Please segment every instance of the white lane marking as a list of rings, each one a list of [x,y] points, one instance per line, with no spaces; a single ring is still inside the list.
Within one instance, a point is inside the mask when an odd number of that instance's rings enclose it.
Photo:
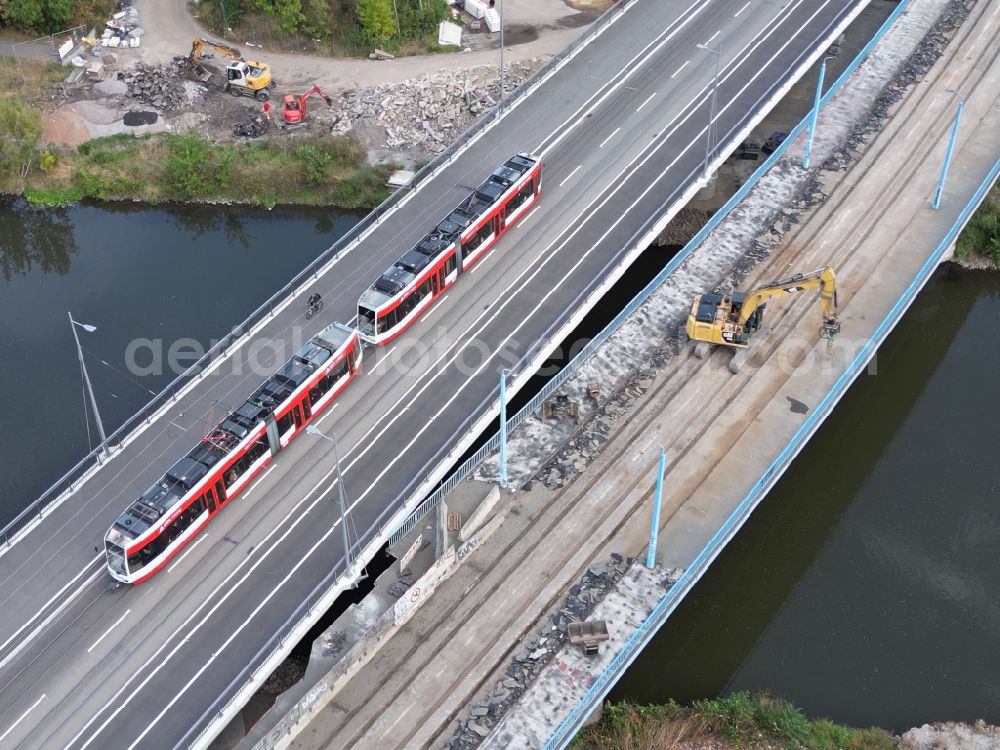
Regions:
[[[318,425],[330,416],[333,412],[342,402],[335,402],[333,405],[326,409],[326,411],[323,416],[318,419],[316,423]]]
[[[440,308],[448,297],[448,294],[445,294],[438,303],[424,314],[423,319],[426,320],[437,310]]]
[[[582,165],[579,165],[572,170],[572,171],[563,181],[559,183],[559,187],[564,186],[576,173],[580,169]]]
[[[54,619],[65,609],[69,606],[82,591],[100,575],[104,572],[104,567],[100,565],[82,584],[69,594],[65,600],[55,609],[22,640],[13,648],[9,654],[0,661],[0,670],[8,663],[26,646]],[[19,628],[17,632],[5,642],[5,646],[35,620],[56,597],[62,595],[68,587],[84,574],[92,564],[104,556],[99,554],[95,559],[69,582],[54,596],[47,602],[45,606],[33,615],[31,619]]]
[[[623,77],[602,94],[596,92],[569,117],[554,130],[559,135],[546,146],[546,142],[552,137],[551,133],[532,151],[544,159],[547,154],[573,130],[586,120],[588,114],[593,112],[621,86],[631,90],[638,90],[633,87],[625,86],[625,82],[655,56],[655,54],[711,3],[700,0],[696,0],[691,5],[684,9],[673,23],[679,24],[673,30],[669,27],[662,32],[660,36],[652,40],[625,64],[616,76],[624,74]],[[688,17],[683,17],[690,13]]]
[[[247,496],[261,484],[266,476],[275,468],[275,464],[273,462],[256,480],[251,487],[244,491],[242,494],[243,498]]]
[[[368,370],[369,374],[373,373],[384,363],[389,359],[391,355],[396,349],[396,345],[395,345],[388,350],[387,350],[377,363]]]
[[[40,698],[17,719],[0,737],[0,742],[2,742],[42,701],[46,699],[46,694],[42,694]]]
[[[705,45],[709,44],[714,40],[721,34],[721,30],[719,30],[714,34],[705,42]]]
[[[199,538],[190,545],[174,562],[171,566],[167,568],[166,572],[169,573],[183,561],[186,557],[189,554],[203,541],[208,537],[208,533],[206,532],[199,536]]]
[[[636,110],[636,113],[640,111],[656,96],[656,92],[655,92],[649,96]]]
[[[186,432],[188,428],[187,427],[183,427],[177,424],[174,420],[170,420],[170,422],[169,423],[178,429]]]
[[[26,628],[46,610],[57,598],[61,597],[66,590],[71,586],[93,565],[106,556],[102,552],[87,563],[84,568],[78,573],[57,592],[27,621],[5,641],[0,646],[0,650],[5,648]],[[5,662],[0,662],[1,668]]]
[[[709,5],[701,0],[695,0],[692,4],[682,11],[674,22],[680,24],[672,32],[669,27],[662,32],[660,36],[652,40],[622,67],[617,75],[626,74],[593,104],[590,111],[594,110],[635,72],[648,62],[663,45]],[[597,91],[569,117],[560,124],[553,132],[561,134],[543,150],[544,141],[534,151],[542,156],[549,151],[571,131],[577,127],[586,118],[582,117],[575,122],[571,122],[601,93]],[[206,375],[220,367],[227,358],[218,358],[202,373]],[[361,245],[360,238],[338,257],[332,260],[332,264],[339,262],[347,253]],[[239,340],[230,350],[230,354],[241,349],[252,336],[248,335]],[[283,302],[275,311],[281,311],[293,303],[295,294]],[[691,13],[690,18],[683,18],[687,13]],[[373,372],[378,363],[367,372]],[[636,90],[632,87],[624,86],[629,89]],[[86,572],[86,567],[81,573]],[[662,40],[657,44],[658,39]]]
[[[618,127],[610,134],[604,139],[599,146],[599,148],[603,148],[605,144],[619,132],[621,128]]]
[[[525,217],[518,221],[518,222],[515,226],[515,228],[523,227],[531,217],[535,214],[538,208],[536,207],[530,211]]]
[[[390,462],[353,504],[352,508],[371,492],[386,473],[400,459],[426,430],[432,420],[441,415],[446,409],[487,365],[494,356],[503,351],[506,344],[527,322],[531,315],[524,317],[519,325],[498,345],[494,349],[494,355],[489,358],[469,376],[467,380],[454,391],[450,400],[418,431],[413,439]],[[701,128],[690,142],[643,192],[637,199],[620,213],[619,217],[605,232],[591,248],[581,255],[573,266],[543,297],[534,309],[539,310],[542,304],[556,291],[584,260],[608,235],[624,218],[628,211],[644,198],[649,192],[702,136],[709,126]],[[650,151],[635,170],[641,168],[673,135],[697,110],[708,99],[705,95],[688,114],[683,117],[677,114],[664,133],[662,142]],[[473,341],[489,323],[516,297],[516,292],[500,304],[491,308],[493,312],[482,327],[470,337],[468,332],[483,318],[482,313],[457,341]],[[535,267],[534,271],[521,286],[518,291],[534,278],[549,261],[556,257],[558,251],[550,252],[551,248],[561,241],[561,235],[550,243],[542,254],[544,260]],[[813,13],[795,34],[791,35],[770,59],[775,59],[831,0],[826,0]],[[736,93],[731,101],[720,111],[725,111],[764,71],[766,66],[760,66],[754,76]],[[609,184],[613,184],[643,156],[641,151],[618,174]],[[437,378],[433,378],[426,381],[418,392],[407,399],[412,404]],[[579,222],[576,227],[562,242],[559,249],[564,248],[586,222]],[[768,28],[764,36],[758,38],[756,46],[760,46],[766,38],[778,30],[779,24]],[[398,418],[398,413],[378,433],[373,440],[377,441],[385,433]],[[452,355],[449,361],[438,371],[442,373],[464,352],[464,348]],[[606,196],[598,208],[603,207],[624,185],[619,185]],[[357,445],[366,448],[354,460],[347,464],[347,471],[360,460],[367,450],[367,443]],[[497,298],[501,297],[523,278],[525,270]],[[438,366],[441,362],[455,346],[454,343],[434,365]],[[368,430],[361,441],[366,441],[374,427]],[[707,86],[698,91],[697,97],[703,95],[707,90]],[[600,198],[599,194],[587,207],[586,211]],[[797,0],[793,6],[797,8],[805,0]],[[396,405],[410,394],[410,390],[398,400]],[[752,42],[744,46],[744,51],[751,46]],[[733,71],[740,65],[734,65]]]
[[[738,17],[751,3],[752,2],[748,1],[734,14],[734,17]]]
[[[690,60],[686,60],[670,77],[672,79],[674,78],[690,64]]]
[[[212,593],[185,621],[160,647],[147,661],[144,667],[154,662],[167,646],[167,641],[172,637],[182,630],[186,629],[188,624],[195,618],[208,603],[214,601],[215,603],[211,610],[196,627],[196,629],[202,626],[210,615],[211,616],[235,591],[237,587],[247,580],[250,575],[278,546],[282,542],[290,535],[292,531],[327,494],[324,492],[317,496],[315,500],[300,514],[296,518],[285,532],[279,538],[275,540],[274,544],[256,559],[240,580],[236,582],[232,587],[226,587],[231,579],[235,578],[242,568],[243,565],[249,562],[249,558],[244,561],[241,561],[240,565],[221,582]],[[308,493],[299,501],[295,505],[284,518],[279,521],[268,533],[262,541],[262,545],[270,540],[271,537],[279,531],[281,527],[292,515],[297,513],[299,507],[307,501],[308,497],[312,495],[336,470],[335,467],[330,469]],[[96,713],[88,720],[86,724],[71,740],[69,744],[71,745],[84,734],[87,730],[97,719],[99,714],[105,710],[115,701],[120,697],[132,682],[134,678],[138,676],[138,673],[134,673],[118,690],[112,698]],[[667,174],[680,159],[702,135],[707,128],[702,128],[696,137],[667,167],[632,205],[633,206],[642,200],[655,185],[663,175]],[[87,747],[96,737],[125,707],[134,697],[138,690],[132,692],[122,705],[116,709],[112,715],[98,728],[97,733],[90,738],[82,747]],[[297,570],[312,553],[317,548],[327,540],[331,534],[333,534],[339,521],[332,524],[328,532],[311,547],[306,556],[296,564],[295,568],[289,573],[289,576]],[[139,688],[144,687],[179,649],[183,643],[182,641],[155,669],[153,673],[143,681]],[[369,442],[365,442],[365,438],[375,429],[372,426],[366,433],[362,440],[357,443],[355,447],[361,447],[365,449],[351,464],[352,467],[370,447],[373,443]],[[614,180],[608,184],[612,184],[634,164],[642,154],[640,153],[625,167],[621,170]],[[542,267],[548,263],[548,261],[555,257],[556,253],[543,253],[544,261],[536,269],[536,273]],[[370,485],[369,489],[350,506],[350,510],[357,506],[361,501],[374,487]],[[505,292],[510,290],[524,275],[530,269],[526,269],[510,284]],[[610,227],[607,231],[588,252],[590,252],[603,241],[607,234],[611,232],[614,227]],[[605,199],[603,205],[620,189],[624,186],[619,184]],[[563,243],[563,248],[567,245],[569,241],[576,233],[580,229],[579,225],[566,239]],[[469,332],[482,319],[485,313],[481,313],[473,323],[467,329]],[[440,415],[448,405],[445,405],[440,411],[429,419],[426,423],[428,425]],[[144,734],[148,732],[170,706],[168,706],[154,722],[147,727]],[[663,142],[660,146],[664,145],[678,128],[675,127],[670,133],[666,135]],[[600,199],[600,192],[590,203],[587,208],[581,214],[585,213],[590,207]],[[407,392],[397,400],[396,405],[408,396],[413,389],[411,387]],[[552,287],[546,297],[546,298],[556,291],[563,281]],[[394,464],[411,446],[407,446],[392,462]],[[465,385],[472,381],[482,368],[481,368],[471,375]],[[219,600],[214,599],[215,594],[225,589],[225,592]],[[762,67],[757,75],[744,87],[744,89],[748,86],[764,71]],[[386,425],[381,432],[379,436],[387,430],[395,420],[395,418]],[[268,595],[269,600],[280,588],[283,582]],[[566,276],[570,275],[583,260],[582,257]],[[419,395],[429,386],[432,381],[427,381],[424,386],[417,395]],[[512,296],[500,306],[501,310],[508,303],[515,298]],[[643,165],[656,152],[655,148],[646,158],[643,162]],[[812,15],[815,16],[824,7],[828,4],[828,0]],[[501,343],[505,344],[516,332],[515,330]],[[549,243],[550,248],[559,241],[558,238]],[[705,103],[706,99],[702,99],[697,105],[694,111],[696,111],[698,106]],[[438,362],[444,360],[448,352],[447,352],[439,358]],[[449,348],[450,352],[459,342],[459,340]],[[786,44],[782,46],[782,50],[792,41],[790,38]],[[232,638],[215,653],[218,654]],[[685,121],[691,117],[689,113],[681,122]],[[174,698],[173,704],[179,698],[181,693]],[[451,358],[453,362],[461,351]],[[495,315],[492,315],[487,323],[491,322]],[[502,345],[496,351],[502,351]],[[241,628],[251,620],[248,619]],[[457,398],[457,393],[452,399]],[[534,275],[527,281],[531,281]],[[417,434],[422,434],[424,430]],[[411,441],[410,445],[415,442]],[[621,218],[617,221],[621,222]],[[795,3],[796,6],[800,3]],[[699,94],[703,93],[704,89]],[[466,387],[463,384],[462,388]],[[516,329],[519,330],[521,326]],[[563,282],[566,277],[564,276]],[[468,340],[463,338],[462,340]]]
[[[286,530],[257,558],[249,557],[242,558],[239,563],[162,643],[140,668],[157,663],[151,674],[133,691],[84,744],[84,748],[90,745],[101,731],[131,702],[137,692],[157,674],[188,639],[182,639],[167,656],[160,660],[160,656],[168,647],[170,640],[180,633],[191,633],[203,626],[211,615],[234,594],[239,587],[295,529],[326,496],[332,490],[336,480],[300,512],[300,508],[336,471],[335,465],[272,527],[258,544],[260,550],[274,537],[281,532],[282,526],[290,519],[294,518]],[[123,683],[109,700],[88,719],[84,725],[64,747],[72,747],[108,707],[117,701],[140,674],[136,670]],[[209,605],[213,606],[194,627],[188,627]],[[335,522],[321,541],[325,541],[337,526]],[[238,577],[242,571],[242,577],[230,586],[230,581]]]
[[[105,631],[91,647],[86,650],[89,655],[112,631],[116,627],[130,614],[131,610],[129,609]]]

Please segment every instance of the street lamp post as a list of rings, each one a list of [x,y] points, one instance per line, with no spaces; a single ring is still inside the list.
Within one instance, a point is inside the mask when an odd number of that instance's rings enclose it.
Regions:
[[[956,140],[960,120],[964,105],[964,100],[960,95],[956,111],[944,161],[932,203],[932,209],[938,209],[942,195]],[[945,90],[958,96],[959,91],[952,89]]]
[[[832,56],[823,57],[819,73],[813,108],[811,114],[808,135],[802,165],[804,169],[809,169],[812,146],[816,130],[822,94],[822,90],[825,76],[826,63]]]
[[[73,319],[71,313],[68,314],[76,345],[82,374],[89,397],[100,439],[100,447],[98,455],[99,461],[104,456],[106,448],[106,437],[102,423],[99,414],[96,401],[85,365],[83,355],[76,328],[78,325],[90,334],[98,329],[94,326],[78,322]]]
[[[705,178],[708,182],[712,147],[712,135],[715,124],[715,120],[717,112],[717,97],[719,77],[719,72],[721,56],[721,40],[716,50],[704,44],[697,44],[696,47],[714,54],[716,62],[707,132],[706,137],[705,168]]]
[[[338,502],[340,510],[343,542],[349,570],[353,566],[353,562],[347,529],[347,507],[346,494],[340,462],[338,446],[335,432],[329,437],[315,426],[310,424],[306,426],[306,431],[311,434],[319,436],[333,444],[336,467],[338,490]]]
[[[510,372],[510,369],[503,369],[500,374],[499,394],[500,402],[499,462],[499,488],[504,489],[507,485],[507,410],[506,387],[506,379]]]
[[[502,114],[504,95],[504,28],[503,5],[503,0],[501,0],[499,9],[500,31],[499,77],[499,98],[497,112],[497,118]],[[492,10],[495,6],[496,0],[490,0],[489,6]]]
[[[646,564],[647,568],[651,569],[655,567],[658,538],[658,532],[666,458],[665,449],[660,445],[660,454],[659,458],[656,488],[654,500],[653,512],[651,522],[649,542],[647,553]]]

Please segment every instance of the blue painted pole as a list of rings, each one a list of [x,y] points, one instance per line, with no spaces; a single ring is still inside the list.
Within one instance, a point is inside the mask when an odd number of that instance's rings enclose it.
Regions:
[[[505,369],[500,372],[500,442],[499,465],[499,484],[500,488],[506,488],[507,484],[507,461],[506,454],[507,432],[506,383],[506,377],[509,371]]]
[[[947,174],[952,157],[957,135],[960,119],[964,105],[964,100],[960,98],[958,103],[951,133],[944,161],[932,205],[932,209],[938,209],[943,191]]]
[[[649,544],[646,561],[646,566],[651,569],[655,567],[655,561],[657,548],[658,532],[664,475],[666,454],[661,447],[658,470],[656,489],[650,533]]]
[[[822,96],[822,91],[825,75],[826,62],[830,57],[826,57],[822,59],[815,96],[814,105],[811,113],[808,133],[802,165],[804,169],[808,169],[810,164],[811,151],[817,125],[818,115],[820,108]]]

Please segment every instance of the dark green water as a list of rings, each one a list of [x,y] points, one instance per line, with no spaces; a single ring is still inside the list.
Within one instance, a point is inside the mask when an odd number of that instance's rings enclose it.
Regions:
[[[611,694],[612,699],[644,702],[685,701],[743,690],[766,690],[789,699],[809,714],[858,725],[879,725],[896,731],[938,719],[1000,721],[1000,440],[998,396],[1000,356],[1000,276],[940,270],[878,353],[877,374],[861,376],[736,538],[722,554]]]
[[[205,345],[240,322],[357,221],[356,213],[325,210],[260,210],[230,207],[193,207],[157,208],[76,206],[58,210],[35,210],[19,200],[0,203],[0,426],[0,525],[8,521],[90,450],[80,371],[67,313],[99,329],[93,334],[79,333],[106,433],[110,433],[174,377],[172,371],[140,378],[130,374],[125,366],[128,343],[138,338],[161,339],[166,350],[177,340],[188,336]],[[91,423],[91,440],[96,444],[96,433]]]

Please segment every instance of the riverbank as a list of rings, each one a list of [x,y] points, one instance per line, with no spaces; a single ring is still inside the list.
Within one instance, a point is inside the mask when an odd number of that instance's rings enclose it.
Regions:
[[[6,171],[0,181],[0,192],[20,194],[36,205],[64,205],[88,198],[104,201],[133,201],[156,205],[165,202],[208,202],[258,205],[270,208],[278,204],[328,206],[350,209],[375,207],[390,195],[385,183],[395,164],[368,165],[364,148],[349,136],[309,137],[295,140],[294,144],[264,140],[244,144],[214,142],[192,131],[182,135],[166,133],[136,137],[127,133],[90,140],[75,148],[48,146],[37,155],[37,167],[22,178],[18,172]]]
[[[1000,181],[998,181],[989,192],[959,237],[955,249],[955,262],[968,269],[996,271],[1000,268]]]
[[[643,706],[627,703],[607,704],[600,722],[582,731],[571,746],[577,750],[620,750],[624,748],[641,748],[647,750],[768,750],[779,748],[807,748],[811,750],[833,750],[841,748],[860,750],[929,750],[933,748],[994,748],[1000,746],[1000,729],[979,721],[974,725],[953,723],[925,725],[896,736],[880,728],[853,728],[823,719],[809,719],[791,703],[764,693],[752,695],[740,691],[725,698],[697,701],[690,706],[682,706],[672,701],[664,705]]]

